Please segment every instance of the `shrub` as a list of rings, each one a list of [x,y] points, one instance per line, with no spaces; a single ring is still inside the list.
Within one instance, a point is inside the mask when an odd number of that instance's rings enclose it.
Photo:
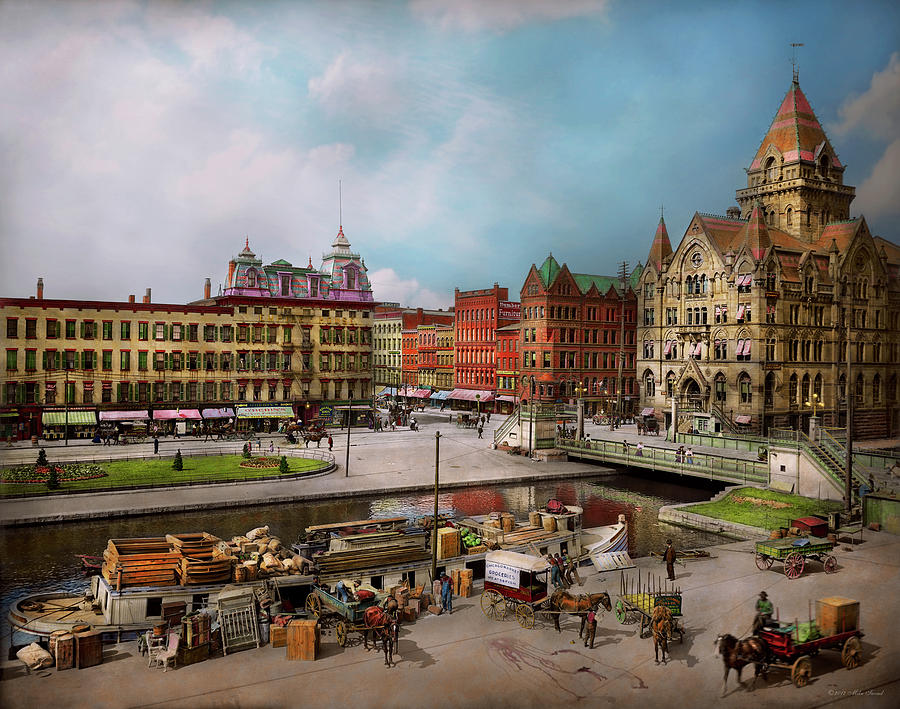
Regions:
[[[282,455],[280,460],[279,469],[280,474],[286,474],[290,471],[286,456]]]
[[[252,458],[251,448],[251,444],[248,442],[244,443],[242,451],[242,458]]]
[[[48,462],[46,454],[45,449],[41,448],[37,460],[36,465],[40,467],[44,467],[48,466]]]
[[[60,486],[58,468],[55,466],[50,466],[48,473],[47,482],[47,488],[51,490],[57,489]]]
[[[179,471],[183,471],[183,462],[181,454],[180,449],[178,449],[174,458],[172,466],[174,470]]]

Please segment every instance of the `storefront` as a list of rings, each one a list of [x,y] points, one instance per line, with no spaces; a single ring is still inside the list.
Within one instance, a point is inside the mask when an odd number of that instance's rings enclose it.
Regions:
[[[163,410],[153,410],[152,415],[155,431],[163,435],[191,435],[199,435],[202,417],[200,411],[196,409],[167,409]]]
[[[280,424],[286,419],[291,421],[294,417],[293,407],[288,405],[254,406],[250,405],[244,406],[239,405],[235,407],[236,427],[238,431],[253,431],[259,433],[266,433],[278,431]]]
[[[473,411],[483,413],[488,410],[492,410],[493,406],[485,408],[486,404],[493,401],[494,397],[493,392],[485,390],[457,389],[451,391],[448,398],[451,400],[453,410],[468,411]]]
[[[42,415],[43,438],[47,440],[64,440],[68,429],[68,439],[76,439],[93,438],[94,433],[98,426],[95,409],[71,409],[67,410],[45,410]]]
[[[137,410],[116,410],[99,412],[101,435],[112,435],[120,437],[122,441],[128,441],[141,440],[149,434],[149,426],[150,416],[146,408]]]
[[[439,407],[443,410],[446,406],[450,391],[442,390],[438,390],[431,393],[429,399],[432,406]]]
[[[17,410],[0,410],[0,437],[3,441],[14,440],[17,438],[18,420],[19,416]]]
[[[497,395],[495,398],[498,407],[493,410],[502,415],[507,415],[513,412],[517,400],[516,397],[508,395]]]

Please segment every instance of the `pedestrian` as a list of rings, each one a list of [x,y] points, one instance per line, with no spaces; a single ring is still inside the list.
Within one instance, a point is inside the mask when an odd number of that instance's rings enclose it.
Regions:
[[[623,451],[627,456],[628,450],[628,445],[627,440],[623,440]]]
[[[153,451],[155,455],[158,454],[159,450],[159,440],[155,433],[153,439],[154,451]]]
[[[452,614],[452,596],[451,579],[445,572],[441,577],[441,606],[448,614]]]
[[[333,439],[331,435],[329,435],[327,440],[329,449],[329,451],[332,451],[333,447]]]
[[[561,585],[559,574],[559,568],[551,554],[547,555],[548,562],[550,565],[551,578],[551,582],[555,589],[558,589]]]
[[[595,611],[592,606],[587,615],[586,622],[586,629],[584,641],[584,646],[593,649],[597,624]]]
[[[478,437],[480,439],[484,438],[483,437],[483,427],[480,423],[477,429]]]
[[[637,423],[637,430],[639,436],[643,433],[643,425],[640,420]]]
[[[636,449],[636,455],[640,457],[644,456],[643,455],[643,443],[639,441],[637,444]]]
[[[562,559],[558,552],[554,556],[554,562],[558,569],[558,577],[560,581],[561,586],[565,589],[570,585],[566,580],[564,575],[565,571],[565,566]]]
[[[757,634],[762,628],[771,624],[772,615],[774,610],[773,605],[768,599],[766,591],[761,591],[756,604],[756,614],[753,622],[752,633]]]
[[[274,452],[274,440],[270,440],[269,451],[270,454]]]
[[[666,541],[667,546],[663,556],[663,560],[666,564],[666,567],[669,580],[675,580],[674,565],[676,557],[676,553],[671,538]]]
[[[876,487],[875,486],[875,482],[873,474],[870,472],[868,476],[868,485],[870,493],[875,491]]]
[[[490,422],[491,414],[491,412],[487,412],[487,422]]]
[[[691,447],[688,447],[685,454],[686,456],[686,461],[689,465],[693,463],[693,452]]]

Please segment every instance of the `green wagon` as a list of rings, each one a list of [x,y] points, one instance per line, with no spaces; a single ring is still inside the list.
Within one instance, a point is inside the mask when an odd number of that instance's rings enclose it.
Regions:
[[[837,569],[837,560],[831,553],[835,545],[829,541],[820,541],[797,545],[797,539],[778,539],[756,542],[755,557],[756,565],[761,570],[768,570],[776,560],[782,561],[785,575],[790,579],[796,579],[802,574],[807,560],[811,558],[823,564],[826,573],[835,573]],[[800,538],[806,540],[809,538]]]

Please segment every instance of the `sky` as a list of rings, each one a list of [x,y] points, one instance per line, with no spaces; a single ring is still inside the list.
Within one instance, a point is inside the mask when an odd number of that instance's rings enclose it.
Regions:
[[[549,252],[575,272],[614,274],[620,261],[645,262],[662,207],[674,247],[695,211],[724,214],[746,182],[746,170],[791,82],[791,43],[797,41],[800,84],[845,166],[844,182],[858,188],[850,213],[865,216],[873,233],[900,243],[900,3],[804,1],[467,0],[232,2],[0,0],[0,297],[28,297],[43,276],[46,298],[121,300],[152,287],[154,302],[181,303],[201,298],[205,277],[217,290],[245,239],[262,260],[320,265],[340,226],[366,263],[376,299],[429,308],[452,306],[454,291],[505,285],[516,300],[531,263],[540,264]]]

